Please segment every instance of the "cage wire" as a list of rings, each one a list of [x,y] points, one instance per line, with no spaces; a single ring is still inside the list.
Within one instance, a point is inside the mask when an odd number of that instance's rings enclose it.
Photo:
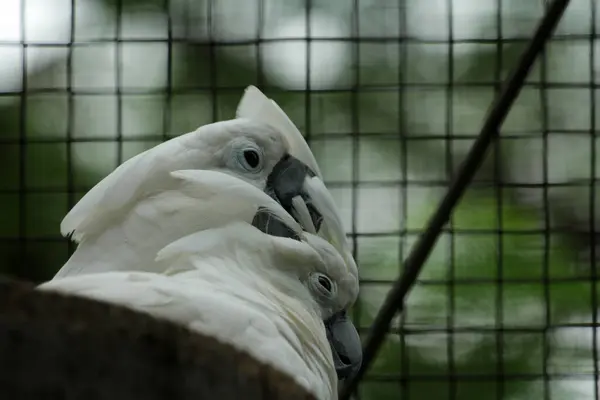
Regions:
[[[355,0],[344,2],[314,1],[232,0],[6,0],[0,7],[0,116],[2,177],[0,200],[6,210],[0,218],[3,273],[34,281],[48,280],[66,260],[75,247],[59,234],[60,220],[85,192],[123,161],[148,148],[207,123],[231,118],[244,88],[251,83],[276,100],[305,135],[315,153],[348,228],[361,276],[361,295],[351,314],[365,338],[393,282],[404,270],[404,260],[457,173],[508,73],[513,70],[550,2],[510,0]],[[596,183],[597,1],[574,0],[527,80],[502,129],[500,142],[490,151],[434,248],[399,317],[394,320],[381,350],[357,387],[356,399],[421,398],[598,399],[595,187]]]

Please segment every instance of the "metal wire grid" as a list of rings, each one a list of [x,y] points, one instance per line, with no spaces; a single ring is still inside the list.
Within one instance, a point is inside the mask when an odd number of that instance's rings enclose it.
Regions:
[[[405,270],[396,283],[378,315],[366,344],[365,358],[367,367],[363,366],[363,371],[344,388],[341,398],[346,399],[372,361],[373,356],[383,340],[384,326],[390,323],[394,311],[405,311],[403,304],[409,289],[416,282],[419,272],[435,243],[435,238],[442,230],[444,223],[449,222],[452,227],[451,211],[475,173],[491,140],[495,137],[514,100],[525,82],[526,76],[538,53],[542,52],[545,42],[549,40],[553,29],[559,21],[569,2],[557,0],[552,3],[529,45],[486,118],[485,122],[480,133],[448,191],[410,255],[405,261]],[[548,204],[548,156],[547,100],[544,87],[540,92],[543,111],[543,137],[545,158],[543,162],[544,220],[545,224],[543,275],[545,307],[545,326],[542,338],[543,358],[543,398],[550,398],[550,374],[548,370],[550,350],[546,331],[553,327],[550,314],[549,244],[550,240],[550,210]],[[503,315],[502,302],[502,258],[498,263],[496,294],[496,317],[497,378],[504,378],[502,358],[503,354],[502,337],[503,326],[497,326]],[[454,325],[454,246],[451,238],[450,247],[450,263],[448,285],[448,295],[449,311],[447,327],[450,332],[457,332],[452,329]],[[448,397],[456,398],[456,382],[453,369],[453,335],[449,334],[448,359],[450,383]],[[594,371],[597,372],[596,333],[593,328],[593,345]],[[501,241],[502,228],[501,224],[502,206],[499,202],[497,210],[499,228],[498,237]],[[504,394],[503,380],[499,380],[495,397],[502,398]],[[499,175],[499,151],[495,148],[495,177]],[[596,293],[591,296],[593,320],[596,321]],[[541,70],[541,81],[546,82],[545,54]],[[595,265],[595,260],[592,260],[592,291],[594,291]],[[591,6],[592,24],[595,23],[595,8]],[[452,19],[450,15],[450,43],[452,43]],[[496,64],[496,77],[500,69],[501,58]],[[447,113],[448,126],[451,126],[451,113]],[[597,383],[594,387],[594,397],[598,395]],[[498,256],[502,255],[502,245],[500,241]],[[501,26],[498,11],[497,18],[497,28]],[[452,169],[452,162],[449,162],[447,170]],[[447,161],[450,157],[452,152],[447,152]],[[592,173],[591,186],[595,182]],[[589,193],[593,198],[593,189]],[[502,7],[499,2],[497,10]],[[498,38],[502,37],[498,30]],[[591,128],[595,127],[592,120]]]
[[[398,7],[402,31],[395,37],[360,37],[359,0],[353,0],[352,36],[345,38],[310,38],[311,1],[307,0],[305,14],[308,42],[340,40],[353,43],[353,83],[351,89],[314,89],[307,78],[307,88],[298,92],[304,94],[305,134],[310,144],[329,139],[312,131],[312,93],[351,93],[352,132],[338,134],[335,138],[350,138],[352,142],[352,166],[350,191],[352,208],[351,229],[354,257],[359,258],[357,238],[369,236],[392,236],[402,238],[420,233],[401,224],[396,231],[376,233],[359,232],[357,221],[358,187],[390,187],[399,189],[401,221],[407,221],[407,192],[417,186],[445,186],[452,178],[454,165],[453,140],[472,139],[473,135],[453,132],[453,91],[459,87],[494,87],[498,94],[503,69],[502,46],[509,43],[526,43],[530,38],[504,38],[502,30],[502,0],[497,0],[497,39],[455,39],[453,32],[452,0],[448,0],[448,40],[429,40],[410,38],[405,30],[406,14],[402,6]],[[544,267],[544,294],[547,307],[550,303],[548,264],[550,234],[557,231],[550,227],[548,207],[548,188],[555,186],[567,186],[572,184],[552,184],[548,182],[547,165],[544,165],[544,184],[502,183],[480,180],[477,184],[493,186],[498,194],[498,228],[494,230],[454,229],[452,222],[443,230],[451,235],[496,235],[498,242],[497,279],[493,280],[496,290],[496,326],[471,328],[455,326],[455,285],[490,283],[490,280],[457,278],[455,274],[453,239],[449,244],[448,279],[422,281],[418,284],[446,287],[448,305],[447,326],[412,327],[404,325],[410,309],[404,311],[401,322],[402,329],[394,328],[390,331],[400,336],[400,375],[388,376],[367,375],[365,382],[399,382],[403,399],[411,398],[411,382],[448,382],[448,399],[460,399],[457,388],[458,382],[491,380],[497,383],[493,385],[495,398],[506,398],[505,381],[543,379],[545,399],[552,399],[550,381],[557,379],[580,379],[581,375],[552,374],[547,370],[548,354],[547,331],[562,327],[589,327],[584,324],[553,324],[548,313],[545,329],[503,326],[503,286],[516,283],[540,283],[537,279],[502,279],[502,234],[526,235],[537,234],[545,236]],[[125,159],[124,143],[136,140],[123,135],[123,97],[128,94],[154,93],[143,90],[123,90],[123,72],[117,67],[115,89],[83,90],[74,88],[73,51],[75,47],[116,41],[115,56],[117,66],[122,64],[122,44],[129,43],[165,42],[161,40],[123,39],[121,19],[117,17],[116,40],[103,39],[81,42],[74,37],[76,16],[73,12],[70,21],[70,37],[67,46],[67,89],[28,89],[27,51],[25,9],[27,0],[22,0],[21,7],[22,84],[24,89],[17,94],[21,97],[19,109],[18,139],[0,138],[2,145],[18,145],[19,165],[18,201],[21,205],[28,203],[27,194],[35,193],[67,193],[67,205],[70,209],[85,189],[76,185],[72,149],[74,142],[118,142],[117,164]],[[398,114],[402,115],[407,87],[441,87],[446,89],[446,117],[445,132],[436,135],[401,137],[401,180],[359,182],[359,141],[362,134],[385,139],[400,139],[394,134],[362,132],[360,126],[359,98],[361,93],[388,91],[398,94]],[[262,31],[265,9],[263,1],[259,1],[257,39],[222,42],[214,39],[213,1],[207,1],[207,28],[210,39],[204,43],[191,43],[207,46],[210,63],[209,86],[192,89],[177,89],[173,82],[173,44],[191,44],[185,40],[174,37],[169,2],[165,0],[164,7],[168,23],[167,58],[167,86],[161,140],[167,140],[172,118],[172,100],[174,95],[197,91],[208,91],[212,98],[212,121],[221,119],[218,110],[219,94],[225,92],[240,94],[244,87],[224,87],[217,84],[218,67],[216,53],[219,47],[237,45],[254,46],[257,60],[257,85],[263,89],[267,85],[262,67],[261,44],[287,39],[265,39]],[[117,102],[117,138],[74,138],[74,97],[81,94],[114,94]],[[28,96],[37,93],[66,93],[68,97],[66,139],[34,139],[27,136]],[[502,190],[515,187],[542,188],[544,195],[545,227],[538,230],[508,231],[502,227]],[[456,373],[455,363],[454,335],[470,332],[488,332],[496,335],[496,372],[492,375],[469,375]],[[481,43],[497,45],[497,54],[493,82],[462,83],[454,82],[453,46],[461,43]],[[508,333],[540,333],[545,347],[542,375],[507,374],[503,359],[503,334]],[[66,187],[29,188],[27,178],[31,144],[66,144]],[[410,61],[406,48],[408,43],[448,44],[448,83],[442,84],[408,82],[405,72]],[[430,332],[447,332],[447,373],[439,375],[418,375],[411,373],[409,354],[405,340],[406,336],[423,334]],[[360,43],[396,43],[399,49],[398,85],[378,85],[362,83],[360,71]],[[446,139],[445,158],[448,181],[416,180],[408,178],[408,142]],[[10,247],[18,242],[21,265],[26,265],[31,242],[52,242],[67,246],[69,254],[75,247],[57,236],[32,237],[28,233],[29,220],[27,207],[21,206],[19,210],[18,235],[1,239]],[[545,63],[542,59],[540,82],[528,82],[526,86],[539,89],[544,111],[543,152],[547,154],[548,121],[547,88],[589,88],[591,108],[595,109],[595,82],[592,75],[589,84],[570,84],[547,82]],[[594,50],[596,6],[594,0],[590,0],[592,9],[591,36],[554,37],[553,41],[572,40],[590,40],[590,61],[591,72],[596,67]],[[597,325],[597,301],[594,287],[597,271],[592,261],[592,292],[593,326]],[[591,112],[591,133],[587,130],[568,131],[574,134],[589,135],[594,150],[595,114]],[[536,132],[503,135],[502,140],[519,140],[523,138],[539,138]],[[597,339],[595,328],[593,332],[594,379],[598,379]],[[500,179],[499,173],[500,147],[494,148],[496,181]],[[406,255],[405,248],[399,239],[399,274]],[[117,16],[123,13],[125,0],[117,0],[114,10]],[[348,182],[326,182],[329,188],[348,188]],[[595,215],[593,185],[590,191],[590,215]],[[356,322],[361,319],[361,307],[358,303],[353,311]],[[307,77],[311,72],[311,54],[308,50],[306,64]],[[595,181],[595,152],[592,150],[592,186]],[[408,128],[400,117],[397,129],[402,133]],[[375,280],[363,280],[362,285],[389,283]],[[590,219],[590,236],[594,236],[594,221]],[[595,247],[591,246],[591,260],[595,260]],[[71,9],[75,11],[77,0],[71,0]],[[267,94],[276,92],[277,88],[267,88]],[[53,44],[36,43],[36,46],[57,46]],[[0,93],[0,96],[14,96],[16,93]],[[600,399],[596,385],[594,399]],[[575,281],[580,278],[569,278],[564,281]],[[364,334],[369,327],[359,328]]]

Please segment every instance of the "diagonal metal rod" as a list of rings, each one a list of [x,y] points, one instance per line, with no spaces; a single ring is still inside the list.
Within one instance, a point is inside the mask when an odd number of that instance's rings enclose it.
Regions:
[[[347,382],[340,392],[339,400],[348,400],[379,351],[395,313],[403,311],[406,296],[414,284],[444,225],[448,222],[450,215],[479,168],[491,143],[498,135],[499,130],[512,105],[517,97],[534,62],[560,20],[570,0],[554,0],[549,6],[533,37],[493,105],[475,142],[469,152],[448,191],[430,220],[426,230],[422,233],[405,262],[403,274],[395,283],[376,317],[365,345],[361,370]]]

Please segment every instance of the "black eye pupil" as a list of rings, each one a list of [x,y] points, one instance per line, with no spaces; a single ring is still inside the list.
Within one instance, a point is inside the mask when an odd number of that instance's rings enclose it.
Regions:
[[[328,292],[332,290],[332,286],[330,280],[323,276],[319,276],[318,279],[319,284],[328,291]]]
[[[245,150],[243,154],[244,158],[247,163],[251,168],[255,168],[259,165],[260,159],[258,152],[254,150]]]

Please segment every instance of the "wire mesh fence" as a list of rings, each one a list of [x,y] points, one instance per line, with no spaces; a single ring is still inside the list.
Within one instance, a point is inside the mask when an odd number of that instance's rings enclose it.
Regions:
[[[60,220],[81,196],[121,162],[158,143],[214,121],[232,118],[243,89],[252,83],[276,100],[307,137],[345,220],[361,273],[361,296],[352,314],[365,335],[393,280],[402,272],[402,262],[446,190],[478,132],[491,102],[529,40],[547,5],[543,1],[497,0],[272,1],[198,0],[7,0],[0,4],[0,175],[0,239],[2,272],[35,281],[49,280],[74,248],[59,233]],[[596,122],[598,19],[595,0],[573,0],[501,129],[501,139],[488,156],[439,239],[400,318],[396,319],[379,356],[359,386],[358,399],[414,398],[598,399],[596,252]]]

